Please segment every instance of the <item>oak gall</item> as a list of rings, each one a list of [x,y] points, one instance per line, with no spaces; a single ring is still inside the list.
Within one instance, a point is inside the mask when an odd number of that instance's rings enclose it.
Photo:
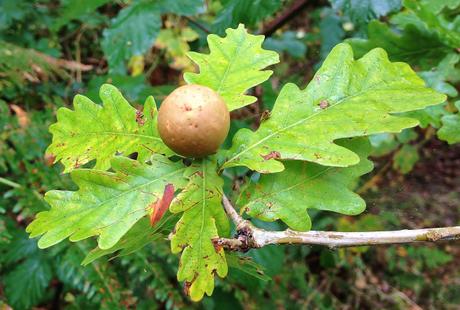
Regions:
[[[166,97],[159,110],[158,119],[158,126],[160,137],[166,145],[178,154],[187,157],[202,157],[216,153],[219,147],[223,142],[228,134],[230,123],[230,119],[229,112],[225,103],[218,93],[207,87],[193,84],[179,87]]]

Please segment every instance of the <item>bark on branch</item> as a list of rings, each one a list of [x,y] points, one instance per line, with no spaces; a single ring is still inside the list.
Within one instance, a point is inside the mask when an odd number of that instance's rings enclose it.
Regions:
[[[269,231],[262,229],[256,227],[241,217],[234,208],[226,196],[224,196],[223,201],[224,207],[227,213],[237,226],[237,234],[233,239],[221,238],[214,240],[215,243],[227,249],[244,252],[252,248],[259,248],[271,244],[288,244],[311,245],[320,245],[332,248],[377,245],[410,243],[421,242],[431,242],[460,240],[460,226],[409,230],[385,231],[361,232],[310,231],[306,232],[293,231],[289,229],[284,231]]]
[[[296,0],[288,7],[278,16],[269,23],[263,26],[263,30],[259,33],[266,36],[271,36],[274,32],[280,28],[307,6],[309,0]]]

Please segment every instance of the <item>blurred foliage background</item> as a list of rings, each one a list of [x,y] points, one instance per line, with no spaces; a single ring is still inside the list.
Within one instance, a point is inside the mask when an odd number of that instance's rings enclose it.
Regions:
[[[68,176],[61,174],[62,166],[52,166],[53,159],[44,155],[51,138],[46,128],[55,121],[56,108],[70,105],[75,94],[84,93],[98,103],[98,88],[104,83],[111,83],[120,88],[128,99],[139,107],[150,93],[160,102],[176,86],[183,83],[182,72],[196,70],[186,55],[187,51],[206,51],[206,35],[210,33],[225,34],[225,29],[244,23],[252,32],[266,35],[265,48],[280,52],[282,62],[272,69],[276,72],[269,81],[251,91],[259,100],[250,106],[232,113],[232,127],[226,146],[236,130],[243,127],[256,128],[264,111],[271,109],[281,86],[289,81],[305,86],[332,47],[345,39],[352,45],[357,58],[374,47],[384,47],[392,61],[407,61],[430,86],[450,97],[444,104],[414,113],[421,123],[421,128],[410,129],[395,135],[378,135],[371,138],[376,169],[356,185],[368,203],[368,211],[354,218],[314,212],[314,229],[351,231],[380,230],[456,225],[460,224],[460,145],[460,123],[458,93],[460,89],[460,0],[329,0],[117,0],[0,0],[0,309],[117,309],[121,308],[158,309],[200,308],[213,309],[460,309],[460,249],[457,244],[410,246],[364,247],[332,251],[321,247],[269,247],[247,253],[264,269],[267,277],[257,276],[232,267],[226,281],[218,280],[214,295],[194,305],[185,296],[176,278],[177,258],[171,254],[167,240],[156,240],[136,253],[109,260],[99,259],[84,268],[80,263],[94,245],[94,239],[72,244],[66,242],[45,251],[37,249],[36,240],[29,239],[24,229],[36,213],[49,208],[41,196],[50,189],[75,189]],[[228,176],[227,189],[229,193],[242,184],[246,170]],[[257,222],[260,226],[273,229],[281,228],[278,224]]]

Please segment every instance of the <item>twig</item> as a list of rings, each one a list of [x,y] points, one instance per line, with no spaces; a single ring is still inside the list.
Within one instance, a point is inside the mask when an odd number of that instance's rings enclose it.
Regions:
[[[193,18],[186,16],[183,17],[189,22],[194,25],[201,30],[206,33],[209,34],[211,33],[211,31],[201,24],[193,19]]]
[[[273,20],[264,26],[260,33],[261,34],[267,36],[271,36],[274,32],[280,28],[307,6],[308,0],[295,0],[292,5],[287,8],[278,16]]]
[[[234,223],[238,226],[245,222],[245,221],[238,213],[234,208],[233,206],[226,195],[224,194],[222,199],[224,208],[226,212],[230,217]]]
[[[226,212],[235,223],[237,227],[237,235],[232,239],[221,238],[214,240],[215,243],[231,250],[244,251],[253,248],[259,248],[271,244],[286,244],[319,245],[326,246],[332,249],[340,247],[347,247],[392,244],[423,242],[432,242],[458,240],[460,239],[460,226],[436,228],[390,231],[354,232],[314,231],[301,232],[288,229],[283,231],[269,231],[255,227],[250,222],[243,219],[236,211],[224,194],[223,199],[223,204]]]

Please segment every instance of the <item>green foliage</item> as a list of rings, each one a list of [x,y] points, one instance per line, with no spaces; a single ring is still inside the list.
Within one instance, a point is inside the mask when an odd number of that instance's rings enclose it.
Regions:
[[[378,21],[371,21],[368,26],[368,39],[354,38],[348,40],[358,57],[376,47],[382,47],[387,51],[391,60],[407,62],[420,70],[419,76],[423,78],[428,86],[453,98],[458,97],[458,91],[454,85],[459,82],[459,71],[458,66],[460,58],[455,50],[460,42],[457,34],[460,30],[456,11],[460,7],[460,3],[456,0],[448,2],[444,1],[418,1],[408,0],[403,2],[406,10],[392,16],[390,20],[393,25],[389,25]],[[439,130],[437,134],[440,139],[455,143],[456,115],[446,111],[447,104],[428,107],[422,110],[404,113],[405,116],[416,118],[420,123],[421,127],[426,128],[430,126]],[[398,152],[394,154],[394,167],[405,173],[409,172],[419,158],[418,153],[414,147],[409,145],[403,145]],[[419,43],[423,42],[422,48]]]
[[[171,239],[171,249],[173,253],[182,253],[177,277],[179,281],[186,281],[186,285],[192,300],[197,301],[202,299],[204,294],[211,295],[214,287],[214,273],[223,278],[227,275],[228,269],[223,248],[218,248],[214,246],[212,239],[228,235],[229,231],[229,222],[221,205],[223,180],[216,173],[216,162],[209,159],[203,159],[202,161],[188,168],[186,174],[189,179],[189,183],[184,189],[173,201],[170,208],[171,213],[178,213],[183,212],[182,218],[178,221]]]
[[[398,170],[402,173],[405,174],[411,171],[419,159],[420,158],[418,152],[417,148],[409,144],[404,144],[401,148],[401,149],[396,152],[393,160],[393,167]]]
[[[264,18],[273,14],[281,7],[282,1],[280,0],[255,0],[251,1],[243,0],[222,0],[223,8],[219,11],[217,16],[213,23],[213,32],[220,34],[224,34],[224,31],[228,28],[236,28],[240,22],[249,27],[253,27]]]
[[[181,253],[177,279],[185,282],[186,291],[194,301],[202,300],[204,294],[211,295],[214,289],[214,276],[226,277],[228,270],[224,249],[214,244],[214,239],[229,236],[229,222],[221,205],[224,181],[219,175],[222,168],[242,165],[259,172],[283,172],[278,174],[262,176],[260,181],[243,192],[239,202],[249,215],[268,221],[282,220],[294,229],[309,230],[312,222],[306,211],[310,208],[333,211],[345,214],[357,214],[364,210],[365,202],[351,191],[356,179],[372,169],[372,165],[366,158],[370,151],[369,144],[363,139],[336,141],[341,138],[364,136],[377,133],[397,132],[417,124],[417,120],[389,114],[412,111],[444,101],[445,97],[425,87],[423,82],[406,64],[389,62],[383,50],[375,49],[355,62],[350,46],[342,44],[334,48],[304,92],[288,83],[282,90],[270,115],[256,132],[240,129],[233,140],[233,146],[216,157],[195,160],[189,165],[179,161],[174,162],[161,154],[173,155],[160,140],[156,126],[156,105],[150,96],[144,106],[143,116],[127,102],[115,87],[103,84],[99,93],[104,105],[100,106],[80,94],[74,100],[74,111],[62,107],[57,114],[58,122],[50,128],[54,140],[47,151],[56,155],[56,161],[61,160],[79,189],[75,191],[50,191],[44,197],[52,208],[39,214],[27,228],[31,237],[42,236],[37,245],[43,249],[70,237],[70,241],[78,241],[98,235],[98,246],[89,253],[82,263],[87,264],[102,256],[118,253],[121,257],[147,248],[151,242],[165,236],[173,223],[177,221],[170,237],[172,253]],[[209,86],[221,94],[231,110],[247,105],[256,98],[243,94],[250,88],[264,81],[271,75],[271,71],[260,71],[278,61],[277,53],[261,49],[263,37],[250,35],[242,25],[235,29],[228,29],[226,38],[209,35],[210,52],[209,56],[191,52],[191,58],[200,65],[200,74],[185,74],[186,82]],[[154,204],[161,199],[167,184],[172,184],[178,193],[171,203],[170,212],[181,216],[168,215],[153,229],[146,218]],[[78,168],[96,159],[94,169]],[[259,274],[250,263],[246,274]],[[125,157],[133,153],[137,154],[136,160]],[[217,158],[224,163],[219,170]],[[279,159],[292,159],[282,164]],[[267,280],[261,275],[258,280]]]
[[[57,161],[61,160],[65,167],[64,172],[68,172],[83,165],[96,158],[95,169],[109,169],[111,157],[118,152],[128,155],[137,151],[141,160],[147,159],[152,152],[165,153],[172,153],[162,142],[158,134],[156,118],[157,114],[156,106],[153,97],[149,97],[146,101],[142,117],[140,117],[139,112],[128,103],[117,89],[110,85],[103,85],[99,93],[104,106],[97,105],[86,97],[80,95],[76,96],[73,103],[75,111],[65,108],[59,109],[57,114],[58,122],[49,128],[53,136],[53,141],[47,151],[55,156]]]
[[[234,136],[232,148],[225,153],[226,159],[222,167],[244,166],[263,173],[283,171],[284,167],[278,159],[306,160],[328,166],[347,166],[355,164],[359,161],[359,157],[351,151],[331,142],[340,138],[362,136],[384,132],[398,132],[405,128],[416,126],[418,121],[409,118],[393,116],[389,114],[419,109],[443,102],[446,97],[424,86],[424,82],[404,63],[392,63],[388,60],[384,51],[380,49],[374,49],[359,60],[354,61],[350,45],[340,44],[334,48],[305,90],[301,90],[293,84],[287,84],[282,89],[269,119],[262,123],[259,129],[254,132],[243,128]]]
[[[345,36],[345,32],[342,26],[342,20],[332,9],[328,8],[324,9],[322,13],[324,16],[319,24],[321,40],[321,45],[320,50],[321,60],[325,59],[334,46],[341,42]]]
[[[423,71],[418,74],[424,79],[428,86],[451,97],[455,97],[459,94],[455,87],[448,83],[447,81],[455,82],[460,80],[460,69],[457,69],[456,66],[460,61],[460,56],[456,54],[451,53],[439,62],[437,66],[433,68],[429,71]]]
[[[402,61],[409,62],[427,69],[430,69],[446,56],[451,50],[449,46],[445,45],[440,39],[438,35],[427,30],[418,28],[415,24],[409,24],[404,27],[401,33],[396,33],[387,25],[378,21],[371,21],[368,26],[368,39],[354,38],[347,40],[352,46],[357,57],[360,57],[374,48],[379,47],[383,48],[388,53],[389,57],[392,61]],[[424,42],[422,49],[420,46],[420,42]]]
[[[75,192],[67,191],[51,191],[46,194],[45,199],[51,206],[50,210],[39,213],[34,221],[26,228],[32,237],[43,235],[38,243],[40,248],[45,248],[53,245],[68,237],[75,242],[92,236],[99,235],[98,245],[102,249],[108,249],[115,245],[126,232],[139,220],[147,214],[151,205],[162,197],[165,186],[170,183],[177,189],[184,187],[184,180],[182,176],[184,169],[180,164],[172,162],[162,156],[158,155],[151,158],[151,165],[144,164],[124,157],[114,157],[111,163],[115,173],[92,169],[77,169],[71,175],[74,182],[79,186],[79,190]]]
[[[301,58],[305,55],[306,51],[306,46],[300,41],[296,37],[296,33],[291,31],[286,31],[278,38],[267,38],[264,42],[264,48],[275,51],[280,53],[285,52],[292,56],[296,58]]]
[[[443,140],[447,141],[449,144],[460,143],[460,101],[456,102],[457,113],[453,114],[446,115],[442,117],[442,126],[438,132],[438,137]]]
[[[354,180],[360,176],[372,170],[373,164],[366,158],[370,151],[370,144],[361,138],[348,141],[344,140],[339,143],[358,154],[361,160],[357,165],[345,168],[328,167],[316,164],[297,161],[287,161],[283,172],[272,175],[261,176],[260,180],[256,183],[252,183],[246,190],[242,192],[238,204],[242,206],[243,210],[251,216],[266,221],[273,221],[280,219],[288,225],[291,229],[303,231],[311,229],[311,221],[306,209],[312,208],[337,212],[344,214],[353,215],[361,213],[365,208],[365,201],[350,190]]]
[[[250,96],[244,94],[248,89],[261,83],[268,79],[273,72],[269,70],[262,70],[268,66],[279,62],[278,54],[272,51],[267,51],[261,48],[264,37],[252,35],[248,34],[244,26],[240,24],[237,29],[228,29],[226,38],[222,38],[216,35],[208,35],[208,41],[210,52],[208,55],[191,52],[187,55],[200,67],[200,73],[186,73],[183,78],[190,84],[197,84],[207,86],[219,93],[226,103],[230,111],[243,107],[256,101],[256,97]]]
[[[110,27],[104,31],[104,38],[102,42],[102,48],[107,58],[110,68],[113,73],[124,73],[124,65],[127,60],[136,55],[141,55],[147,51],[153,44],[161,28],[161,15],[167,13],[174,13],[180,15],[190,15],[198,13],[202,10],[203,2],[202,0],[187,1],[183,0],[171,2],[166,0],[157,1],[137,0],[128,6],[122,9],[116,17],[112,19]]]
[[[405,308],[399,289],[422,306],[441,308],[456,303],[458,287],[455,283],[455,251],[449,248],[420,248],[350,249],[333,252],[315,247],[266,247],[238,256],[213,246],[212,238],[229,236],[228,221],[220,204],[223,192],[237,198],[242,211],[248,209],[248,215],[271,221],[280,218],[297,229],[309,229],[312,220],[315,229],[366,230],[395,228],[407,223],[386,222],[385,214],[374,207],[371,215],[353,218],[315,210],[320,208],[353,215],[364,209],[364,201],[352,192],[359,176],[369,170],[368,146],[335,137],[342,130],[354,129],[347,136],[368,135],[367,129],[375,124],[354,127],[356,119],[368,116],[368,108],[384,119],[395,111],[384,110],[398,94],[388,94],[385,101],[373,101],[379,90],[369,90],[358,109],[349,108],[328,116],[335,100],[349,100],[350,88],[369,85],[363,60],[355,61],[348,72],[350,57],[344,60],[344,74],[349,74],[350,82],[329,81],[324,89],[308,86],[312,93],[286,85],[271,115],[263,112],[260,133],[304,117],[316,94],[331,94],[333,99],[312,107],[325,116],[312,117],[273,143],[258,142],[278,148],[282,141],[281,161],[289,144],[294,143],[296,159],[283,161],[284,172],[260,176],[244,167],[224,169],[227,151],[201,161],[157,156],[174,154],[157,138],[155,97],[157,104],[181,82],[181,70],[191,70],[191,61],[183,57],[188,49],[203,62],[198,75],[188,74],[194,81],[226,90],[228,107],[233,110],[259,99],[259,103],[232,113],[232,129],[224,147],[245,149],[243,133],[258,127],[262,109],[271,109],[282,84],[291,81],[298,84],[308,81],[334,45],[349,36],[357,59],[379,46],[387,50],[391,61],[407,61],[430,88],[450,96],[449,102],[415,111],[411,110],[428,104],[428,100],[396,117],[414,126],[416,118],[424,129],[405,130],[395,135],[382,126],[380,134],[371,136],[374,155],[398,149],[392,162],[403,165],[411,157],[402,151],[411,147],[420,149],[427,138],[439,127],[438,137],[453,143],[460,141],[458,111],[453,105],[458,95],[458,1],[406,1],[404,12],[384,17],[399,8],[399,1],[333,1],[334,8],[325,7],[323,2],[314,2],[265,40],[238,28],[225,37],[209,36],[211,54],[206,55],[206,31],[223,35],[225,29],[243,23],[250,29],[263,31],[288,1],[268,0],[176,1],[50,1],[3,0],[0,11],[0,98],[0,138],[0,307],[29,308],[104,309],[135,308],[143,309],[246,308],[343,308],[350,305],[366,308],[374,299],[383,307]],[[310,159],[296,156],[298,149],[310,146],[310,140],[320,139],[330,134],[322,146],[351,150],[357,164],[351,165],[349,156],[344,167],[328,167]],[[169,182],[174,183],[177,194],[170,211],[153,228],[147,216]],[[43,251],[23,231],[33,214],[46,210],[29,226],[44,233],[44,244],[71,236],[72,241],[98,235],[99,247],[93,237],[76,243],[65,242]],[[52,156],[43,154],[52,137],[47,131],[58,107],[71,107],[70,98],[80,92],[89,98],[76,96],[74,111],[64,108],[57,112],[58,122],[50,128],[54,139],[50,148],[71,174],[79,188],[62,172],[62,165],[51,166]],[[269,82],[270,71],[262,70],[278,61],[277,54],[264,50],[260,46],[290,55],[278,67]],[[251,217],[253,224],[273,231],[286,227],[281,221],[266,222]],[[203,304],[191,304],[176,281],[176,273],[195,301],[212,292],[213,297],[203,297]],[[453,275],[439,280],[425,271],[434,268]],[[115,84],[127,100],[113,86],[104,86],[103,105],[97,105],[99,89],[104,83]],[[133,57],[143,63],[127,75],[126,65]],[[387,24],[373,21],[368,29],[368,40],[355,40],[363,36],[368,21],[378,18]],[[329,76],[340,78],[341,61],[337,60],[336,70],[327,69]],[[264,150],[268,162],[276,162],[279,153]],[[90,71],[79,70],[79,62],[94,66]],[[232,135],[243,127],[238,138],[232,147]],[[410,218],[415,224],[431,226],[427,215],[422,224]],[[244,160],[262,160],[259,152]],[[377,67],[371,78],[387,71]],[[177,168],[173,178],[162,175]],[[241,186],[249,174],[253,183]],[[48,192],[45,202],[43,194],[56,187],[64,190]],[[250,88],[265,81],[255,92]],[[455,196],[455,190],[449,197],[448,207]],[[276,192],[277,187],[285,186],[286,191]],[[298,143],[296,134],[307,139]],[[225,282],[213,277],[226,275]],[[155,169],[160,162],[168,168]],[[388,282],[391,289],[381,294]],[[395,219],[401,214],[388,211]],[[355,115],[364,105],[366,110]],[[334,119],[342,111],[343,118]]]
[[[21,0],[3,0],[1,4],[0,17],[0,30],[8,28],[14,21],[23,19],[27,13],[30,9],[30,5],[27,1]]]
[[[359,26],[365,25],[370,21],[379,17],[384,16],[391,12],[399,11],[401,4],[401,0],[389,0],[385,1],[379,0],[330,0],[332,5],[335,10],[339,10],[349,17],[351,21]]]
[[[55,21],[53,27],[56,31],[68,23],[72,20],[77,19],[81,19],[86,15],[93,12],[98,8],[103,5],[109,2],[109,0],[65,0],[60,10],[60,15]]]
[[[403,5],[411,11],[401,14],[406,19],[416,19],[418,24],[422,26],[426,29],[430,29],[439,35],[440,39],[446,44],[455,48],[459,46],[460,42],[460,23],[456,15],[452,18],[440,13],[442,9],[442,5],[436,5],[433,8],[432,1],[428,0],[417,1],[415,0],[404,0]],[[454,2],[449,5],[455,5],[458,7],[460,4],[458,2]],[[437,14],[433,9],[438,10]]]
[[[52,276],[51,267],[49,263],[38,250],[32,252],[30,257],[17,265],[7,274],[3,280],[3,282],[6,287],[5,295],[10,303],[19,309],[29,309],[40,301],[45,295],[48,286]],[[36,247],[34,241],[29,241],[32,245]],[[17,242],[17,240],[12,240],[12,242]]]

